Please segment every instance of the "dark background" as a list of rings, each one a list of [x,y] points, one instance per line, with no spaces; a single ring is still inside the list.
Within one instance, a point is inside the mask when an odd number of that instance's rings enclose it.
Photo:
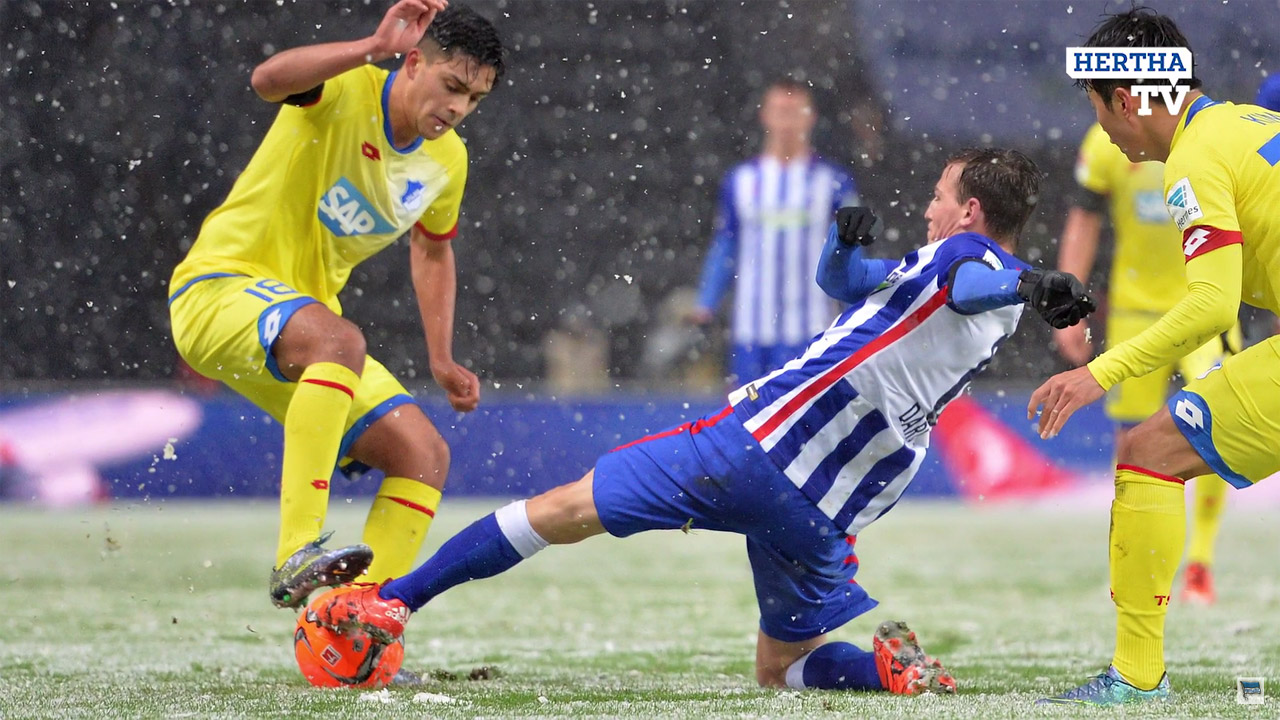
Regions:
[[[924,242],[924,209],[945,154],[968,144],[1001,144],[1028,151],[1048,174],[1044,196],[1019,254],[1050,265],[1072,187],[1071,169],[1077,144],[1091,119],[1087,102],[1063,72],[1063,48],[1087,37],[1105,2],[793,0],[789,2],[478,0],[470,4],[495,21],[510,50],[505,82],[462,127],[473,162],[458,240],[459,290],[455,357],[486,378],[536,383],[544,371],[540,340],[568,313],[589,317],[609,333],[611,374],[620,381],[635,379],[643,345],[658,323],[656,307],[671,290],[696,283],[721,173],[759,147],[755,104],[768,81],[788,74],[813,84],[822,118],[815,141],[822,154],[853,169],[865,199],[885,216],[888,229],[875,254],[897,257]],[[353,38],[372,32],[388,5],[381,2],[26,2],[0,2],[0,382],[9,389],[79,379],[152,381],[173,376],[175,364],[165,304],[168,278],[208,212],[223,199],[275,114],[248,86],[251,68],[277,50],[305,43]],[[1211,96],[1250,101],[1261,77],[1280,66],[1280,47],[1266,32],[1280,17],[1276,0],[1157,4],[1182,22]],[[348,315],[366,330],[371,352],[396,372],[413,378],[426,358],[401,242],[357,268],[342,299]],[[1025,382],[1060,368],[1044,324],[1030,317],[984,377]]]

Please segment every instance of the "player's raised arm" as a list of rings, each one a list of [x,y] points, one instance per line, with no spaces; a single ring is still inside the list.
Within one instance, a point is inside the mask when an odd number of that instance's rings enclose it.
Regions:
[[[838,212],[822,251],[817,270],[817,283],[829,296],[847,303],[855,303],[866,297],[888,276],[895,264],[891,261],[876,259],[863,259],[860,248],[873,242],[879,227],[878,218],[866,207],[843,207]]]
[[[337,75],[368,63],[380,61],[408,51],[420,42],[436,13],[448,6],[447,0],[401,0],[390,8],[373,34],[357,40],[309,45],[280,52],[256,67],[250,80],[256,93],[267,102],[281,102],[295,95],[307,93]]]

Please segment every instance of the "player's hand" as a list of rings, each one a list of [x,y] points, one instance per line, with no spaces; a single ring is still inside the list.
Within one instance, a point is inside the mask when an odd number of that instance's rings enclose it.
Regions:
[[[433,377],[439,386],[446,392],[448,400],[453,409],[459,412],[469,412],[475,409],[479,403],[480,385],[477,376],[462,366],[452,361],[438,363],[431,363],[431,370]]]
[[[1082,320],[1077,324],[1053,331],[1053,338],[1061,355],[1074,366],[1080,366],[1089,362],[1094,357],[1094,348],[1089,336],[1089,327],[1086,321]]]
[[[850,247],[860,245],[865,246],[871,244],[878,235],[880,227],[879,219],[869,208],[849,206],[840,208],[837,213],[835,224],[835,229],[838,241],[843,245]]]
[[[1033,419],[1037,411],[1040,412],[1038,424],[1039,435],[1043,439],[1048,439],[1057,435],[1065,424],[1067,420],[1076,410],[1101,398],[1106,393],[1086,366],[1073,369],[1053,376],[1032,393],[1028,407],[1028,419]]]
[[[1069,273],[1053,270],[1026,269],[1020,273],[1017,294],[1054,328],[1062,329],[1074,325],[1096,310],[1096,305],[1080,281]]]
[[[380,51],[388,57],[393,55],[406,53],[417,45],[422,39],[428,27],[438,12],[449,6],[447,0],[400,0],[388,10],[373,36]]]

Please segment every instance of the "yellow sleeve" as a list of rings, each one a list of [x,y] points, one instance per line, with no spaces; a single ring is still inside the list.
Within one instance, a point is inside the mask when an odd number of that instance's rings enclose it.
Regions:
[[[434,240],[449,240],[456,236],[461,204],[467,179],[468,165],[465,146],[459,139],[457,146],[459,151],[449,172],[449,182],[443,190],[427,208],[416,223],[416,227],[428,237]]]
[[[1229,163],[1212,147],[1197,147],[1195,152],[1184,152],[1172,155],[1166,165],[1164,176],[1166,206],[1175,223],[1184,234],[1193,226],[1206,226],[1229,232],[1239,232],[1241,228],[1236,212],[1235,178]]]
[[[1108,350],[1088,364],[1089,371],[1104,389],[1108,389],[1124,379],[1141,376],[1174,362],[1232,327],[1236,321],[1240,303],[1242,282],[1242,247],[1239,242],[1232,242],[1195,256],[1186,263],[1188,290],[1186,296],[1145,331],[1128,341]]]
[[[1118,161],[1128,162],[1118,148],[1111,144],[1109,138],[1099,124],[1095,123],[1087,132],[1080,147],[1075,168],[1075,179],[1080,186],[1092,192],[1102,195],[1108,195],[1112,192],[1114,172]]]
[[[361,72],[361,68],[345,72],[327,80],[323,83],[320,95],[316,100],[307,105],[293,106],[286,105],[285,107],[295,107],[310,116],[314,117],[327,113],[336,106],[351,81],[353,73]]]

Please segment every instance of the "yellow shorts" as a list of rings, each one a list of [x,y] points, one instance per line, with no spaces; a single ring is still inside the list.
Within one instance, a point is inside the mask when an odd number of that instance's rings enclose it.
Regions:
[[[1128,379],[1112,387],[1106,396],[1105,409],[1107,416],[1117,423],[1136,424],[1150,417],[1164,405],[1168,397],[1170,382],[1175,371],[1181,375],[1183,383],[1203,375],[1220,362],[1230,349],[1224,350],[1224,339],[1215,338],[1171,365],[1160,368],[1145,375]],[[1139,334],[1160,317],[1159,313],[1128,312],[1117,309],[1108,316],[1106,331],[1107,347],[1113,347]],[[1239,325],[1228,333],[1230,347],[1239,348],[1241,344]]]
[[[1236,487],[1245,487],[1280,470],[1280,336],[1274,336],[1225,360],[1221,368],[1191,382],[1170,398],[1168,405],[1175,424],[1205,462],[1220,476]]]
[[[295,291],[276,280],[240,275],[214,274],[188,284],[170,296],[169,304],[174,341],[181,356],[194,369],[204,375],[223,382],[282,423],[297,384],[282,375],[271,352],[272,345],[294,312],[319,300]],[[387,369],[372,357],[366,356],[362,377],[356,390],[340,448],[340,457],[346,456],[352,444],[375,421],[398,406],[414,402],[413,398]]]

